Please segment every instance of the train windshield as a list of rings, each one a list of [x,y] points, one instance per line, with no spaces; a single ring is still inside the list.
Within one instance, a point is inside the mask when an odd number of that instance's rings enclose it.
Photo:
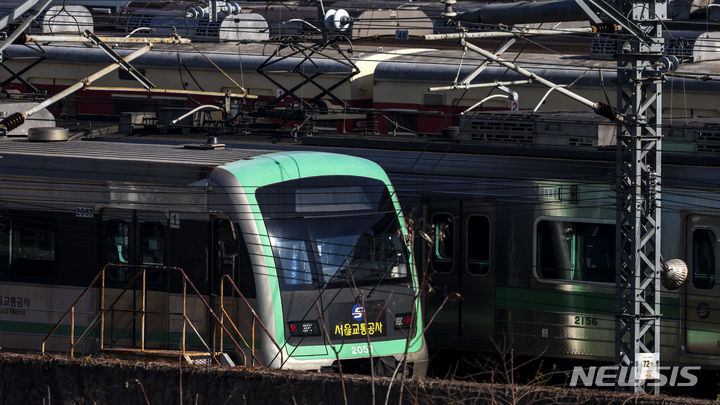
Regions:
[[[396,211],[386,185],[378,180],[349,176],[323,176],[289,181],[262,187],[256,193],[259,206],[264,218],[274,256],[281,288],[287,290],[369,285],[408,281],[407,253]]]

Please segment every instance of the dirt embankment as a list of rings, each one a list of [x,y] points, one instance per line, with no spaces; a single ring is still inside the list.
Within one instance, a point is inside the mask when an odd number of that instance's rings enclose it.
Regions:
[[[0,404],[181,404],[294,404],[397,404],[401,402],[405,404],[432,404],[533,403],[598,404],[612,403],[639,404],[699,404],[705,402],[664,397],[633,396],[580,389],[561,389],[557,388],[479,384],[430,379],[406,381],[404,385],[386,378],[375,378],[373,402],[373,379],[365,376],[308,373],[287,371],[249,370],[202,366],[193,366],[156,362],[140,362],[100,359],[69,359],[64,357],[0,353]]]

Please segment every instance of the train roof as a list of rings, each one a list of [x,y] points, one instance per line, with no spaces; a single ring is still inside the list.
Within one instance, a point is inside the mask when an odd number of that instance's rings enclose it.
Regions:
[[[444,49],[401,54],[378,64],[374,72],[375,80],[414,81],[433,83],[450,83],[457,77],[462,78],[471,72],[485,59],[480,55],[469,53],[464,55],[459,47],[455,50]],[[614,87],[617,74],[617,61],[592,59],[585,54],[565,54],[526,52],[519,53],[507,52],[501,56],[506,61],[510,61],[543,77],[558,82],[573,82],[575,86],[596,85],[600,80],[600,70],[607,87]],[[708,86],[715,88],[719,85],[710,76],[720,74],[720,60],[708,60],[700,62],[681,64],[670,76],[665,86],[675,85],[690,86],[685,88],[709,91]],[[524,77],[504,67],[491,64],[474,79],[473,84],[500,79],[506,81],[524,79]],[[433,46],[430,41],[427,46]]]
[[[250,44],[203,43],[201,51],[211,58],[213,62],[224,70],[235,71],[242,69],[250,71],[255,71],[270,57],[275,49],[274,45]],[[151,67],[177,66],[180,59],[187,68],[212,70],[216,68],[204,56],[187,46],[182,45],[178,47],[172,46],[155,45],[152,51],[135,59],[132,64],[136,66]],[[57,43],[44,46],[42,54],[50,61],[58,61],[68,63],[109,65],[112,61],[105,52],[98,48],[89,48],[82,45]],[[351,67],[346,64],[327,58],[320,54],[314,54],[313,63],[307,62],[303,63],[303,71],[310,73],[319,70],[337,72],[351,72]],[[5,50],[10,61],[14,58],[31,58],[40,56],[37,50],[20,45],[11,45]],[[272,65],[272,70],[294,69],[302,59],[301,57],[291,57],[276,61]],[[125,56],[134,49],[125,47],[116,49],[120,55]]]
[[[150,139],[146,138],[132,139],[120,136],[111,138],[63,142],[31,142],[24,139],[0,140],[0,178],[49,179],[66,183],[128,183],[153,186],[169,186],[206,185],[214,169],[220,167],[233,175],[241,184],[252,185],[269,184],[302,177],[337,175],[360,175],[387,181],[387,176],[377,164],[369,160],[348,155],[299,150],[292,148],[265,149],[261,147],[249,148],[236,145],[225,149],[222,143],[222,149],[211,149],[209,143],[194,143],[189,139]]]
[[[141,143],[102,141],[78,141],[43,143],[9,139],[0,141],[0,175],[11,176],[58,178],[73,180],[113,181],[170,185],[186,185],[206,178],[215,167],[234,162],[253,159],[254,157],[278,151],[256,149],[238,149],[210,150],[198,149],[203,144],[192,144],[190,149],[185,144],[159,143]]]
[[[238,149],[204,149],[203,144],[175,143],[142,143],[120,142],[109,140],[91,140],[71,142],[32,142],[25,139],[11,139],[0,142],[0,155],[31,155],[37,157],[71,158],[93,160],[137,162],[153,162],[193,166],[214,167],[239,160],[246,160],[261,155],[276,152],[268,150]]]
[[[450,83],[460,73],[460,77],[469,73],[485,59],[470,52],[464,55],[459,45],[429,41],[414,42],[418,47],[384,46],[381,42],[374,46],[366,45],[353,47],[353,52],[346,55],[355,62],[376,62],[371,65],[360,67],[367,74],[372,74],[376,80],[415,81],[433,83]],[[567,53],[507,52],[502,55],[505,60],[511,61],[547,79],[561,83],[571,82],[576,86],[596,86],[600,81],[600,70],[606,86],[612,87],[616,79],[617,65],[614,60],[601,60],[589,58],[588,51],[569,49]],[[277,50],[274,43],[254,44],[201,43],[202,50],[216,65],[229,72],[254,72]],[[719,81],[710,77],[720,75],[720,60],[706,60],[699,62],[681,64],[664,86],[687,90],[711,92],[718,91]],[[137,58],[132,65],[139,67],[160,67],[177,66],[179,57],[188,69],[215,70],[214,66],[202,55],[186,45],[158,45],[150,52]],[[43,54],[48,61],[68,63],[108,65],[111,59],[101,50],[76,44],[50,44],[43,47]],[[320,72],[349,73],[352,67],[331,49],[323,53],[314,53],[312,62],[304,61],[301,66],[304,73]],[[520,75],[503,67],[490,65],[475,79],[474,83],[522,79]],[[295,56],[287,57],[290,51],[286,50],[268,66],[265,70],[282,72],[294,70],[303,59]],[[7,59],[39,57],[38,51],[22,45],[11,45],[6,49]],[[486,42],[479,45],[491,50],[497,43]],[[131,52],[130,48],[118,48],[118,54],[125,55]]]

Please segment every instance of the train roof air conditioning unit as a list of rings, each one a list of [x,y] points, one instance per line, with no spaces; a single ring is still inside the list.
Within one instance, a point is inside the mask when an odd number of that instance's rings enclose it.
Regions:
[[[151,28],[153,36],[168,36],[176,32],[180,36],[199,41],[263,41],[269,39],[268,23],[263,16],[255,13],[243,13],[230,15],[221,13],[217,21],[211,21],[207,18],[195,19],[189,19],[185,17],[185,11],[157,10],[138,10],[129,16],[126,25],[126,32],[131,32],[140,28]]]
[[[44,14],[42,18],[42,33],[51,35],[58,34],[71,34],[80,35],[86,31],[94,32],[94,22],[92,12],[87,8],[80,5],[56,5],[49,8]]]

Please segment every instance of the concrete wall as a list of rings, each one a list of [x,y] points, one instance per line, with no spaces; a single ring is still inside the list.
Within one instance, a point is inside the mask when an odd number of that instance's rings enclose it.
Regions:
[[[0,357],[0,404],[216,404],[373,404],[371,378],[362,376],[339,375],[261,370],[254,371],[203,366],[180,366],[169,363],[91,359],[70,359],[63,357],[2,353]],[[450,404],[512,403],[512,392],[507,386],[484,384],[477,384],[425,379],[406,383],[403,390],[402,404]],[[588,404],[611,403],[660,403],[652,397],[632,397],[607,391],[599,392],[579,389],[563,390],[552,388],[517,386],[514,392],[517,403],[577,403]],[[375,385],[375,404],[398,404],[400,399],[400,383],[393,384],[388,402],[385,401],[390,378],[378,378]],[[664,397],[662,403],[703,403],[699,401],[671,400]],[[343,395],[343,384],[347,395]]]

